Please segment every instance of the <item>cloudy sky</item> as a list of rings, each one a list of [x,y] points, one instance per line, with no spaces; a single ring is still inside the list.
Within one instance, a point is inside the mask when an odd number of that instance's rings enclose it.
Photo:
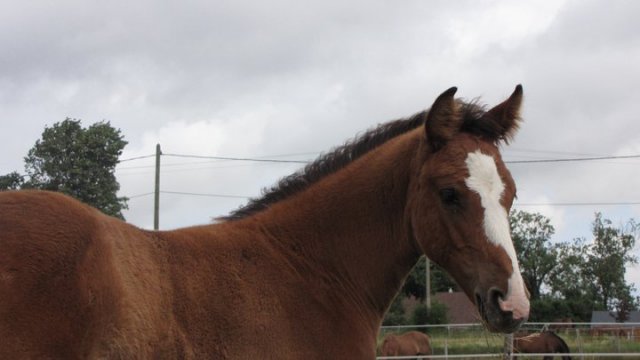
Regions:
[[[84,126],[105,119],[121,130],[129,143],[121,159],[152,155],[158,142],[165,154],[262,158],[307,161],[380,122],[406,116],[429,107],[436,95],[451,86],[459,86],[458,95],[470,100],[479,96],[485,104],[496,104],[510,94],[519,82],[525,89],[524,123],[514,143],[504,149],[506,161],[640,155],[640,22],[640,1],[552,1],[292,1],[120,1],[0,1],[0,118],[2,122],[0,174],[23,169],[23,158],[46,127],[67,117],[82,119]],[[517,208],[549,215],[557,231],[553,241],[566,241],[578,236],[590,237],[590,224],[597,210],[616,224],[640,217],[640,205],[619,203],[640,203],[640,158],[592,161],[515,164],[509,165],[518,185]],[[300,163],[261,163],[163,156],[161,212],[161,229],[204,223],[241,205],[260,190],[300,167]],[[153,157],[121,162],[117,172],[122,195],[131,197],[126,220],[143,228],[152,228]],[[629,278],[640,285],[640,269],[629,269]]]

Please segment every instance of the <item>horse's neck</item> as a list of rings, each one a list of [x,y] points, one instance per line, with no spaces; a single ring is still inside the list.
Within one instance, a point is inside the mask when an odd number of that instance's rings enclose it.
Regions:
[[[409,223],[405,217],[405,211],[412,159],[416,151],[418,138],[416,134],[408,133],[393,139],[333,174],[328,176],[300,193],[273,205],[270,209],[256,215],[256,219],[270,236],[291,259],[293,263],[318,276],[334,286],[339,296],[351,297],[354,304],[370,318],[378,322],[408,273],[417,260],[419,253],[410,237]],[[310,280],[309,285],[313,286],[315,282]]]

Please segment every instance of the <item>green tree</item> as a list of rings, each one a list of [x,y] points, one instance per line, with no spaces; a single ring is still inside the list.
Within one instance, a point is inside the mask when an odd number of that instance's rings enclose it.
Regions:
[[[636,223],[631,219],[627,224],[626,229],[613,227],[610,220],[605,219],[598,212],[592,225],[593,241],[589,242],[582,238],[574,239],[571,243],[565,242],[557,244],[556,248],[557,260],[557,265],[549,275],[549,284],[551,291],[551,296],[562,300],[568,308],[569,315],[579,321],[589,321],[592,311],[596,310],[605,311],[615,311],[618,321],[623,321],[628,312],[637,308],[637,300],[631,296],[634,289],[633,284],[628,284],[624,278],[625,270],[628,265],[637,263],[637,259],[631,254],[635,241]]]
[[[634,234],[637,226],[632,219],[627,224],[627,230],[613,227],[611,221],[607,219],[603,219],[601,213],[596,213],[592,229],[594,239],[587,254],[584,274],[593,280],[594,294],[603,309],[612,309],[616,302],[633,300],[631,295],[632,287],[626,283],[625,274],[626,265],[637,264],[637,259],[631,252],[635,244],[635,238]]]
[[[591,278],[586,275],[585,268],[586,259],[589,249],[589,244],[582,238],[577,238],[569,242],[563,242],[556,245],[557,265],[553,270],[549,276],[549,283],[551,291],[550,297],[543,297],[542,300],[548,301],[551,305],[547,307],[552,312],[560,308],[565,313],[555,313],[553,318],[545,318],[544,320],[551,321],[558,317],[563,317],[568,316],[577,321],[590,321],[592,310],[604,310],[598,308],[595,300],[594,287]]]
[[[416,325],[423,325],[427,324],[432,325],[444,324],[448,323],[447,310],[447,306],[437,301],[433,301],[431,305],[431,309],[429,311],[426,304],[422,303],[418,304],[413,311],[411,318],[411,324]]]
[[[588,295],[584,290],[590,290],[590,279],[587,279],[584,273],[584,263],[586,259],[588,249],[588,245],[584,238],[576,238],[569,242],[558,243],[555,248],[557,256],[557,267],[550,273],[549,282],[552,294],[558,297],[569,299]],[[588,297],[593,299],[593,296]]]
[[[23,176],[18,173],[14,171],[6,175],[0,176],[0,191],[5,190],[14,190],[18,189],[22,186],[24,181]]]
[[[629,318],[630,312],[634,310],[637,306],[637,302],[631,295],[632,289],[630,288],[624,291],[620,294],[619,298],[613,301],[613,309],[610,313],[616,320],[618,322],[626,322]]]
[[[554,227],[550,224],[550,219],[538,213],[531,213],[523,211],[512,211],[509,217],[514,245],[520,266],[523,278],[530,292],[532,301],[540,298],[542,285],[546,284],[549,275],[556,266],[556,254],[550,240],[555,231]]]
[[[426,274],[425,270],[426,262],[426,257],[423,256],[414,267],[406,279],[401,292],[407,296],[413,296],[422,301],[425,299],[426,289]],[[457,290],[458,286],[444,270],[432,262],[430,262],[431,268],[431,289],[432,293],[441,292],[445,292],[450,289]]]
[[[114,174],[116,165],[124,147],[127,143],[121,134],[120,130],[112,127],[109,122],[98,122],[84,129],[81,125],[81,120],[68,119],[45,128],[42,136],[29,151],[25,159],[25,168],[29,179],[22,187],[63,192],[99,209],[109,215],[122,218],[122,210],[127,208],[127,198],[117,196],[119,185]]]

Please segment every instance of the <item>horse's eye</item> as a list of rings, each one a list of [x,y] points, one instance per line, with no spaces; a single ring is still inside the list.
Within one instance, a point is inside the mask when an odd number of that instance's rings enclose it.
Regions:
[[[439,194],[441,199],[444,204],[449,205],[455,205],[459,203],[459,200],[458,195],[455,189],[451,188],[445,188],[440,190]]]

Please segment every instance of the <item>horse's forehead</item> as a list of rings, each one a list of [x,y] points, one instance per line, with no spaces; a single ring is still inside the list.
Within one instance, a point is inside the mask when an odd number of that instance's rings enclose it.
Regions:
[[[467,140],[463,140],[464,147],[462,160],[468,173],[468,176],[472,176],[471,172],[474,172],[473,176],[487,179],[496,180],[500,179],[503,184],[507,187],[513,186],[511,176],[502,159],[499,149],[495,144],[484,141],[475,141],[471,142]]]
[[[494,197],[497,195],[501,195],[504,190],[504,183],[501,176],[494,156],[486,153],[479,149],[475,151],[469,152],[465,159],[468,176],[465,181],[468,187],[476,192],[481,196],[489,196]]]
[[[450,152],[449,156],[453,157],[464,162],[466,160],[467,154],[479,151],[498,159],[500,158],[500,154],[498,146],[494,143],[466,133],[461,133],[450,142]]]
[[[488,159],[481,161],[474,161],[474,169],[483,168],[488,170],[495,169],[501,178],[505,178],[510,183],[510,176],[502,161],[498,147],[491,143],[486,142],[476,138],[468,136],[463,136],[451,142],[450,147],[442,153],[440,164],[435,171],[439,176],[451,176],[463,181],[470,176],[470,169],[469,158],[470,154],[481,154],[486,155]]]

